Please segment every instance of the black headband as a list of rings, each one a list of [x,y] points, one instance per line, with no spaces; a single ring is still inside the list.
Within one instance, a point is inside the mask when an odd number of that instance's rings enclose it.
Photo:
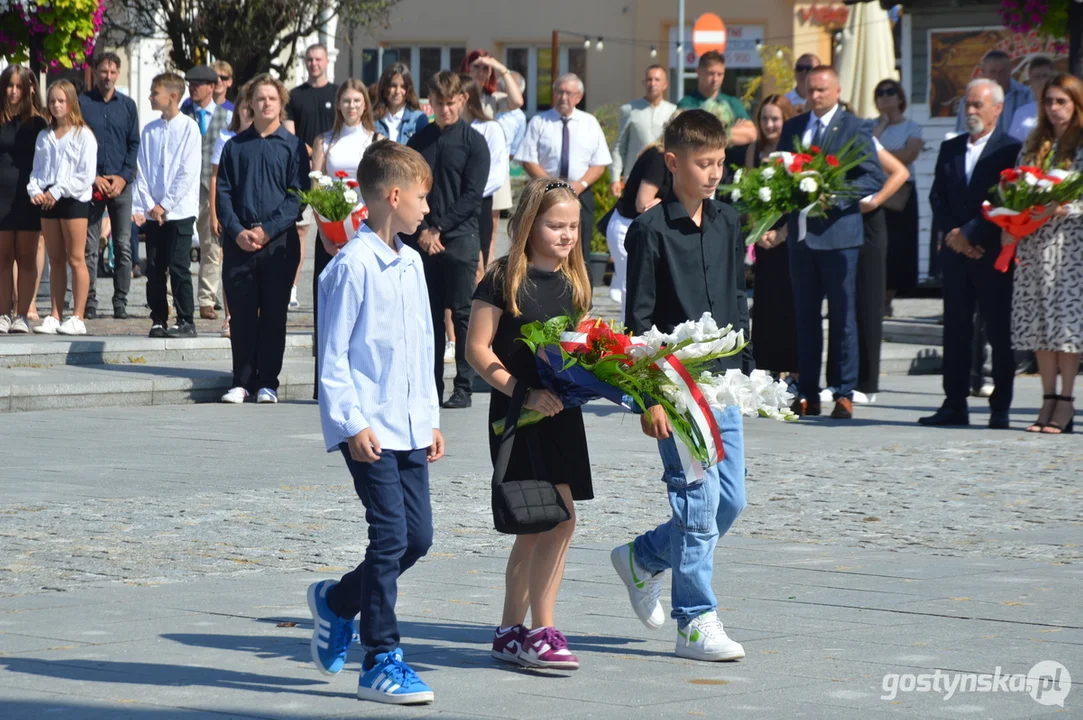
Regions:
[[[559,188],[564,188],[570,190],[572,190],[571,186],[566,182],[562,181],[557,181],[548,184],[545,188],[545,192],[547,192]]]

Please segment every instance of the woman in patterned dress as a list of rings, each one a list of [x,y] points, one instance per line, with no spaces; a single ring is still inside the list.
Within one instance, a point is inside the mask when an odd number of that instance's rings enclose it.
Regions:
[[[1072,432],[1075,412],[1072,393],[1083,347],[1083,200],[1059,206],[1052,204],[1046,211],[1052,218],[1018,245],[1014,282],[1012,314],[1012,338],[1016,350],[1034,349],[1042,381],[1044,401],[1038,420],[1026,430],[1051,434]],[[1083,172],[1083,81],[1069,74],[1059,74],[1048,83],[1043,92],[1037,127],[1026,140],[1019,163]],[[1061,379],[1060,394],[1056,388],[1058,373]]]

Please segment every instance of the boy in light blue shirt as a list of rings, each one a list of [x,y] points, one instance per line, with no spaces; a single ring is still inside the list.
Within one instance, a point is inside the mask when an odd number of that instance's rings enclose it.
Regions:
[[[444,455],[444,442],[439,429],[439,405],[431,363],[435,340],[421,257],[399,239],[399,234],[413,234],[428,211],[426,199],[432,180],[428,164],[416,151],[384,139],[368,147],[357,172],[369,216],[352,240],[334,257],[319,277],[319,400],[322,428],[328,452],[341,451],[366,511],[369,541],[363,563],[340,579],[315,582],[308,588],[308,603],[313,615],[312,660],[323,674],[334,675],[342,670],[353,635],[353,618],[360,614],[360,636],[365,652],[357,693],[359,699],[394,704],[432,703],[434,693],[403,660],[395,609],[398,577],[428,551],[433,540],[428,465]]]

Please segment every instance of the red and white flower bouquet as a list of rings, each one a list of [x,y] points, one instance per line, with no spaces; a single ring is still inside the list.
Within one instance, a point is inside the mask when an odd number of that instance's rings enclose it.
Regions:
[[[991,191],[996,196],[996,202],[984,201],[982,209],[983,216],[1011,236],[1012,241],[1002,245],[1001,251],[995,263],[996,269],[1003,273],[1008,271],[1014,258],[1019,240],[1033,233],[1054,216],[1047,212],[1047,206],[1052,203],[1062,204],[1076,200],[1083,194],[1083,174],[1061,169],[1047,171],[1035,166],[1020,166],[1003,170],[998,183]]]
[[[751,245],[779,223],[782,218],[794,212],[799,213],[799,240],[804,239],[806,218],[824,216],[830,206],[842,199],[856,198],[857,194],[846,178],[847,173],[867,158],[850,142],[837,155],[825,153],[817,146],[804,147],[798,142],[796,152],[772,152],[761,166],[753,169],[737,169],[733,183],[721,187],[720,191],[728,194],[736,209],[748,218],[746,245]]]
[[[338,170],[332,178],[318,171],[312,171],[308,176],[317,182],[317,187],[310,190],[297,192],[302,201],[312,207],[317,216],[318,227],[332,243],[340,247],[345,245],[354,235],[367,216],[367,209],[358,191],[358,182],[348,179],[348,173]]]
[[[578,407],[594,399],[605,398],[628,409],[644,411],[651,405],[662,405],[680,442],[678,446],[689,477],[703,478],[704,465],[713,465],[725,457],[720,432],[712,411],[737,406],[745,416],[763,416],[781,420],[797,420],[789,408],[793,398],[783,382],[776,382],[766,373],[757,369],[748,376],[735,369],[719,375],[706,370],[714,360],[739,354],[747,345],[742,331],[734,331],[732,326],[719,327],[708,312],[697,321],[684,322],[667,334],[653,328],[642,336],[628,336],[618,324],[595,319],[576,320],[563,316],[525,325],[522,340],[534,353],[543,385],[562,398],[565,408]],[[524,409],[517,424],[521,427],[542,420],[543,415]],[[494,423],[495,432],[502,435],[504,420]]]

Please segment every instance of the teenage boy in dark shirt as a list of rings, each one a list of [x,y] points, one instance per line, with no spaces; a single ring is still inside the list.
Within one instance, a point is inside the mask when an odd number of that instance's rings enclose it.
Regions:
[[[654,326],[668,333],[678,324],[710,313],[721,326],[732,323],[749,337],[749,320],[743,262],[745,252],[738,215],[731,207],[713,199],[725,169],[726,132],[722,123],[711,113],[699,109],[685,111],[669,124],[664,134],[665,163],[673,175],[672,189],[665,199],[639,216],[630,228],[625,242],[628,251],[627,322],[630,331],[639,335]],[[668,418],[660,406],[653,406],[642,417],[643,433],[658,440],[673,518],[612,551],[611,561],[627,588],[635,613],[648,628],[655,629],[665,621],[659,597],[665,570],[672,569],[672,616],[677,622],[676,655],[707,662],[743,659],[743,647],[727,636],[717,615],[717,602],[711,587],[714,547],[745,507],[743,425],[738,407],[714,412],[722,437],[726,459],[706,469],[702,481],[686,477]],[[750,348],[741,355],[719,361],[713,370],[722,372],[731,367],[751,369]]]
[[[444,309],[450,309],[456,337],[455,357],[456,371],[453,393],[441,406],[450,409],[470,407],[474,372],[466,360],[467,331],[481,245],[478,218],[490,163],[490,155],[484,137],[460,116],[466,99],[460,75],[443,70],[432,77],[428,85],[428,96],[436,119],[412,137],[406,145],[420,153],[429,164],[433,174],[432,188],[427,200],[430,210],[411,242],[421,252],[435,328],[444,328]],[[435,349],[434,366],[438,397],[443,400],[444,345],[438,342]]]

